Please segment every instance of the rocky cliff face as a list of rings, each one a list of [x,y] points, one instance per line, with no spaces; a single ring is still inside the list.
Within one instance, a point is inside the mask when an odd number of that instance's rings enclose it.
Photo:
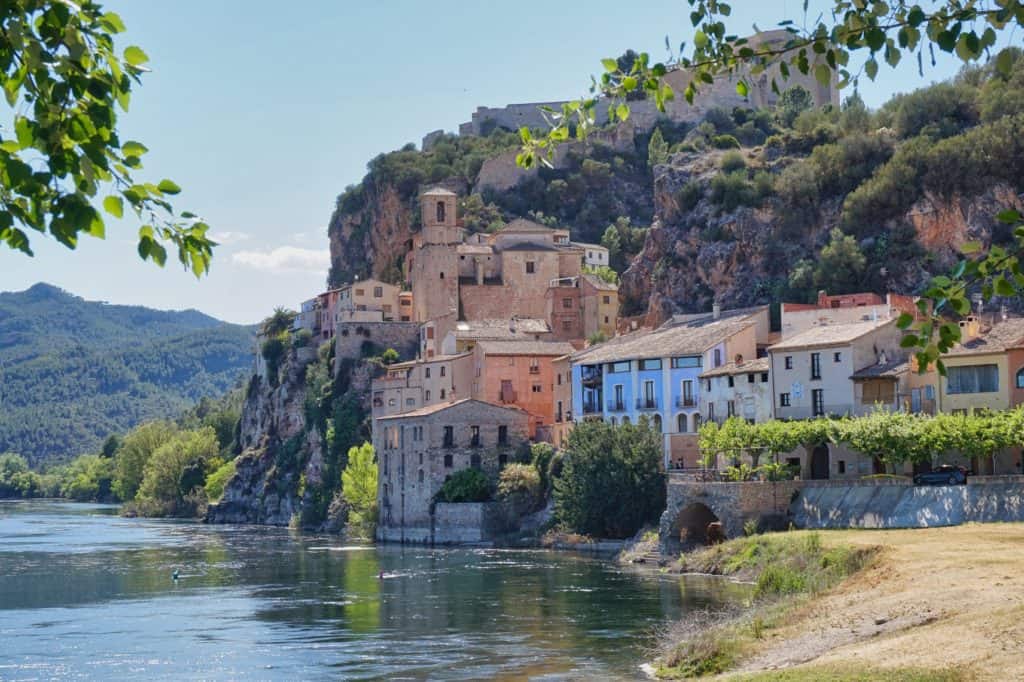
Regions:
[[[778,300],[795,265],[802,259],[814,259],[829,239],[830,230],[841,223],[842,196],[823,200],[817,210],[794,217],[781,202],[771,197],[756,207],[745,206],[725,211],[711,200],[711,180],[719,172],[717,155],[685,153],[673,155],[668,163],[654,168],[654,195],[655,219],[642,248],[621,278],[620,294],[633,313],[645,313],[647,325],[658,325],[674,313],[705,311],[715,302],[726,308],[765,304]],[[944,272],[957,263],[959,246],[968,241],[980,241],[984,247],[1007,239],[1006,229],[993,216],[1007,207],[1021,208],[1021,199],[1012,188],[1001,183],[982,195],[973,197],[924,195],[903,215],[875,228],[870,235],[859,238],[859,247],[868,257],[867,288],[881,292],[913,293],[922,289],[932,276]],[[686,186],[699,187],[698,198],[689,208],[680,207],[680,193]],[[902,249],[920,249],[920,258],[902,258],[891,242],[900,240]]]
[[[245,523],[283,526],[288,525],[301,509],[300,475],[307,485],[320,483],[324,445],[317,430],[307,428],[305,409],[307,393],[305,374],[307,366],[317,359],[316,348],[291,349],[282,366],[277,379],[258,374],[252,376],[242,412],[239,441],[244,451],[236,461],[236,474],[228,483],[221,501],[210,506],[206,519],[210,523]]]

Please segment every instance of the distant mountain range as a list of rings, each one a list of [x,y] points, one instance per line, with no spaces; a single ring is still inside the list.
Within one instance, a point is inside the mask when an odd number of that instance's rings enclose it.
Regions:
[[[252,365],[255,327],[228,324],[196,311],[161,311],[139,306],[124,306],[86,300],[42,282],[22,292],[0,293],[0,453],[10,451],[24,455],[33,465],[63,461],[75,455],[93,450],[111,433],[121,433],[148,419],[177,417],[180,412],[204,396],[217,397],[241,381]]]

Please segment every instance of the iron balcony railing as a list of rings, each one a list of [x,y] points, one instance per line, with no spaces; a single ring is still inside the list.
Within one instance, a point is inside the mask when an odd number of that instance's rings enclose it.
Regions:
[[[594,414],[600,412],[600,404],[595,401],[585,401],[583,404],[583,414]]]
[[[607,412],[622,412],[626,410],[625,403],[623,400],[608,400],[607,403]]]
[[[658,409],[658,402],[657,398],[638,398],[636,402],[636,409],[641,410],[654,410]]]
[[[698,400],[696,396],[684,397],[685,396],[680,396],[676,398],[675,404],[677,408],[697,407],[698,403]]]

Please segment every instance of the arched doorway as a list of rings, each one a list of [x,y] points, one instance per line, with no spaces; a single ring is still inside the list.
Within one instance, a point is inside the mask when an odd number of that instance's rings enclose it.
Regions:
[[[829,479],[829,447],[823,443],[813,449],[811,457],[811,478],[816,480]]]
[[[673,535],[684,546],[704,545],[708,544],[708,525],[714,523],[718,523],[719,519],[710,508],[701,503],[691,503],[682,509],[677,516]]]
[[[661,415],[656,413],[653,417],[652,425],[655,431],[661,434],[663,430],[662,427],[662,420]]]
[[[681,433],[686,433],[688,430],[688,415],[680,413],[682,414],[677,415],[677,431]]]

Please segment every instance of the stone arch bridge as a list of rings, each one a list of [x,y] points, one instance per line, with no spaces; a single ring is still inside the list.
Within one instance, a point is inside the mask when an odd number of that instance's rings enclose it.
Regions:
[[[668,478],[666,508],[660,520],[659,541],[661,554],[674,554],[687,544],[704,544],[707,540],[708,523],[719,522],[726,538],[742,537],[745,523],[756,520],[761,530],[782,529],[788,526],[790,504],[803,483],[799,481],[764,482],[760,481],[732,482],[702,481],[691,474],[670,473]]]

